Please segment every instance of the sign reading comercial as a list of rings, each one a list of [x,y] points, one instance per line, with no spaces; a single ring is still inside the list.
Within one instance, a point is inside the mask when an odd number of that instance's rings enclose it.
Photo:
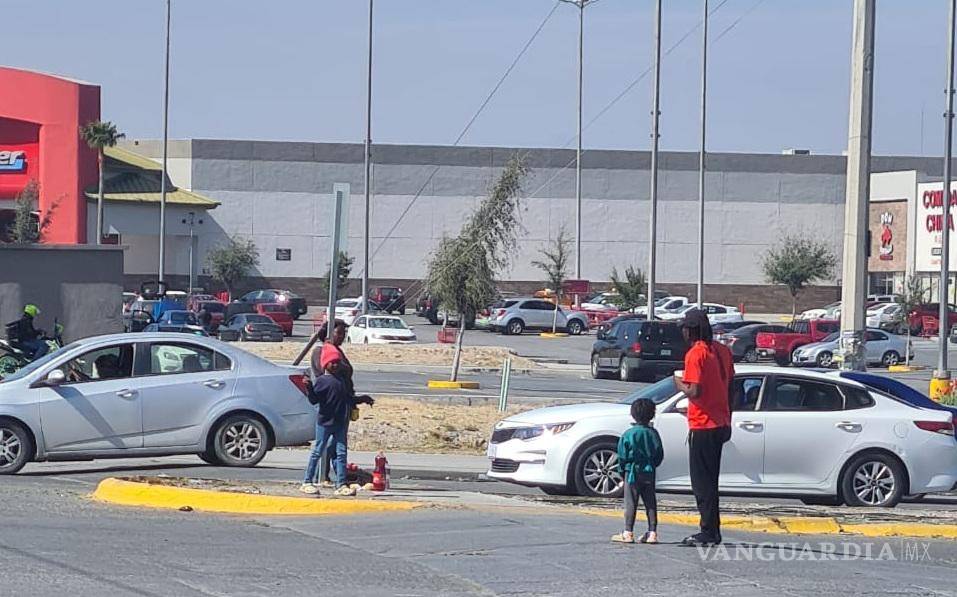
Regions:
[[[276,248],[276,261],[291,261],[291,248]]]

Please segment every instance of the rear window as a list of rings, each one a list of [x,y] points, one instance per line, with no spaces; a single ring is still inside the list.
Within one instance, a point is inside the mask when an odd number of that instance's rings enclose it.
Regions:
[[[225,307],[222,303],[216,302],[205,302],[200,304],[200,308],[210,313],[221,313],[225,311]]]
[[[337,301],[336,306],[337,307],[352,308],[357,306],[358,301],[353,299],[344,299]]]
[[[246,318],[247,323],[265,323],[269,324],[274,323],[271,319],[263,315],[247,315]]]
[[[284,307],[280,305],[275,305],[267,304],[262,307],[262,310],[266,312],[281,312],[286,311]]]

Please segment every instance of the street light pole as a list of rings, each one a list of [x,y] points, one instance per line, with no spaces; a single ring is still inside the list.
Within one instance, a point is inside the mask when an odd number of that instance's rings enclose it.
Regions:
[[[697,298],[698,309],[702,307],[703,303],[704,283],[705,207],[706,142],[706,115],[707,65],[709,0],[703,0],[702,66],[701,76],[700,137],[699,180],[699,200],[698,263]]]
[[[577,3],[579,10],[578,64],[578,92],[577,115],[577,142],[576,165],[576,260],[575,264],[576,279],[582,280],[582,169],[581,158],[582,154],[583,88],[583,60],[584,8],[589,0],[579,0]]]
[[[649,250],[647,312],[647,318],[650,322],[654,317],[654,304],[656,248],[658,170],[659,125],[661,44],[661,24],[662,0],[657,0],[655,18],[655,46],[652,124],[651,173],[649,232]]]
[[[368,287],[370,264],[370,236],[371,160],[371,124],[372,90],[373,28],[373,0],[369,0],[368,37],[367,77],[366,118],[366,135],[364,153],[364,203],[365,207],[364,216],[364,264],[362,278],[362,314],[368,313],[368,301],[369,291]]]
[[[171,10],[171,0],[166,0],[166,28],[165,51],[164,92],[163,115],[163,140],[161,186],[160,211],[158,281],[164,281],[165,273],[166,208],[167,186],[168,135],[169,82],[170,58],[170,32]]]
[[[950,4],[948,26],[948,42],[947,77],[945,123],[945,154],[943,171],[942,218],[942,238],[940,278],[939,349],[938,369],[935,375],[936,379],[949,379],[947,338],[949,333],[949,273],[951,209],[952,149],[952,133],[954,90],[955,17],[957,13],[957,0],[951,0]]]
[[[866,369],[865,346],[865,296],[866,292],[868,207],[869,203],[873,89],[874,53],[875,0],[855,0],[852,48],[851,83],[847,155],[846,194],[844,232],[840,353],[842,357],[842,370],[862,370]]]

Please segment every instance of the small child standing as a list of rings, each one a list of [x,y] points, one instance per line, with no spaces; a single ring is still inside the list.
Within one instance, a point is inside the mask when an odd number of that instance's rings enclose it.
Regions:
[[[637,505],[639,496],[644,504],[649,529],[638,541],[642,543],[658,543],[657,532],[657,507],[655,489],[655,471],[663,459],[663,448],[659,433],[650,425],[656,413],[655,403],[647,399],[638,399],[631,405],[631,416],[636,423],[621,436],[617,447],[619,470],[624,479],[625,530],[621,533],[613,536],[611,541],[625,543],[635,543],[634,530]]]

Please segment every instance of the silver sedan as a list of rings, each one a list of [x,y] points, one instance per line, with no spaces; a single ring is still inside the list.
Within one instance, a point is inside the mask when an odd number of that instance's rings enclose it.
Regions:
[[[877,329],[867,329],[865,349],[868,365],[874,365],[889,366],[903,363],[908,352],[906,338]],[[838,348],[840,333],[833,333],[820,342],[804,345],[793,351],[792,356],[792,364],[796,366],[812,366],[828,368],[835,364],[834,356]]]
[[[38,461],[196,454],[206,462],[228,466],[255,466],[272,447],[306,443],[314,436],[315,410],[306,397],[305,377],[302,370],[279,366],[218,340],[188,334],[166,333],[138,333],[92,337],[64,346],[0,381],[0,474],[14,474],[30,461]]]

